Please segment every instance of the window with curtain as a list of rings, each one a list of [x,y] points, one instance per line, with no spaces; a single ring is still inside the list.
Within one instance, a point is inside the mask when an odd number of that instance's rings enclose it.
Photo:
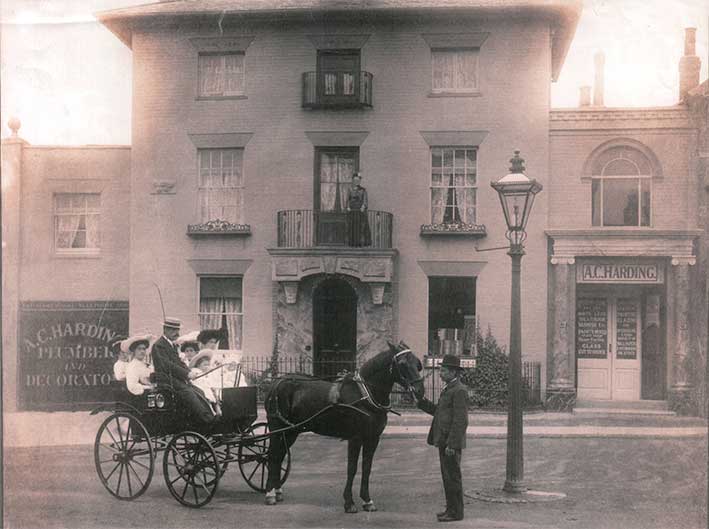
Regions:
[[[208,221],[221,220],[233,223],[240,223],[243,204],[243,177],[242,173],[243,155],[243,149],[201,149],[198,151],[199,157],[199,183],[198,188],[200,219],[203,223]]]
[[[477,189],[476,174],[476,149],[472,147],[431,147],[431,224],[476,224],[476,193]]]
[[[245,53],[233,53],[211,53],[199,54],[198,61],[199,95],[204,97],[235,96],[245,95]]]
[[[225,329],[227,338],[220,343],[221,348],[228,349],[242,349],[243,322],[242,293],[242,277],[200,277],[199,281],[200,295],[199,317],[201,329]]]
[[[478,49],[432,49],[432,88],[434,92],[472,92],[478,90]]]
[[[592,169],[592,226],[651,226],[651,204],[652,170],[651,164],[643,154],[635,149],[622,146],[606,150],[595,159]]]
[[[60,193],[54,195],[54,233],[55,249],[57,253],[97,253],[100,248],[100,194],[76,193]]]

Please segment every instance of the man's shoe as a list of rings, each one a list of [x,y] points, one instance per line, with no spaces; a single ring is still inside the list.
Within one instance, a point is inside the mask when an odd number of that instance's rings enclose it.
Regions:
[[[435,514],[437,515],[435,516],[440,517],[448,514],[448,512],[449,511],[445,510]]]
[[[450,514],[445,514],[445,515],[438,517],[438,521],[441,522],[448,522],[464,520],[462,516],[454,516]]]

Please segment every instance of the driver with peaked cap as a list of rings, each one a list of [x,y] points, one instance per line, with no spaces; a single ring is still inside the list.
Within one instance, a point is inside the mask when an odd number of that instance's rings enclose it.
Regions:
[[[181,324],[180,320],[166,317],[163,326],[163,334],[154,344],[152,348],[152,357],[157,381],[173,388],[179,401],[189,412],[192,418],[201,423],[207,425],[212,424],[215,420],[215,415],[208,401],[202,391],[191,383],[190,379],[195,376],[180,358],[175,342],[179,335]]]

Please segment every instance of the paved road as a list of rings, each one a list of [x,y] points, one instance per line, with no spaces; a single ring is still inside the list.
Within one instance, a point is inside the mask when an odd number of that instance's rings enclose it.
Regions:
[[[286,502],[275,507],[264,507],[262,496],[250,491],[236,468],[227,471],[211,504],[197,511],[179,506],[168,493],[159,470],[146,494],[132,503],[116,501],[105,492],[94,473],[91,446],[13,448],[5,450],[5,527],[13,529],[38,528],[230,528],[334,527],[349,528],[406,528],[439,526],[433,515],[443,503],[436,452],[420,437],[384,436],[375,459],[371,491],[381,511],[374,513],[343,514],[341,495],[345,470],[346,446],[344,442],[310,435],[301,437],[293,448],[293,470],[286,487]],[[565,493],[567,497],[557,502],[513,505],[487,503],[471,499],[466,500],[466,520],[449,526],[504,529],[557,528],[666,529],[672,527],[705,529],[707,525],[707,438],[643,439],[529,438],[525,440],[526,478],[533,489]],[[485,489],[502,486],[505,470],[505,439],[471,439],[463,458],[465,490]]]

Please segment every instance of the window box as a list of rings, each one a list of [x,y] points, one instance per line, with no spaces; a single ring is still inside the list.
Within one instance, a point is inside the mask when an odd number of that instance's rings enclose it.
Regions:
[[[421,225],[420,234],[422,236],[431,236],[446,235],[457,236],[478,237],[482,237],[486,236],[486,228],[484,225],[460,223],[456,223],[450,224],[443,223],[439,224],[427,224]]]
[[[190,224],[187,228],[187,235],[195,237],[202,236],[218,235],[222,236],[226,235],[231,236],[251,236],[251,227],[247,224],[236,224],[223,220],[218,219],[196,224]]]

